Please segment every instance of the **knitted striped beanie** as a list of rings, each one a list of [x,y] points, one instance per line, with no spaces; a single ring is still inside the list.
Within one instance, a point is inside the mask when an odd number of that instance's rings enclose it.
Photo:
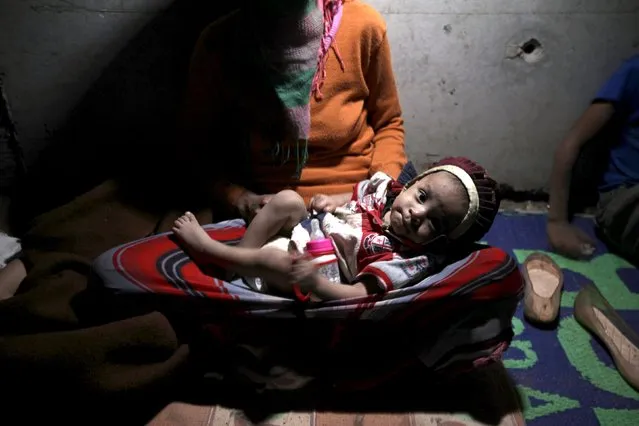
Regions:
[[[467,192],[469,199],[469,208],[461,223],[448,235],[448,239],[467,242],[477,242],[488,232],[499,210],[500,202],[498,194],[496,181],[489,177],[486,170],[478,164],[464,157],[448,157],[439,161],[432,167],[411,180],[405,185],[406,189],[425,176],[429,174],[441,171],[445,171],[452,174],[460,180]]]

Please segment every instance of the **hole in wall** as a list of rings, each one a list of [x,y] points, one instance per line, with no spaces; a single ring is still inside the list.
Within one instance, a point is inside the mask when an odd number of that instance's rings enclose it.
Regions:
[[[525,62],[532,64],[540,61],[544,58],[545,54],[545,50],[541,43],[538,39],[534,38],[530,38],[529,40],[519,45],[519,52],[517,56],[521,57]]]
[[[528,64],[532,64],[541,61],[551,54],[549,48],[553,45],[550,35],[544,37],[549,40],[541,39],[539,30],[533,29],[525,29],[512,37],[507,41],[504,58],[513,61],[522,61]],[[547,47],[545,42],[550,40],[550,43]]]
[[[537,50],[538,48],[542,48],[542,46],[540,42],[536,39],[535,38],[531,38],[531,39],[527,41],[520,46],[521,49],[524,54],[531,54]]]

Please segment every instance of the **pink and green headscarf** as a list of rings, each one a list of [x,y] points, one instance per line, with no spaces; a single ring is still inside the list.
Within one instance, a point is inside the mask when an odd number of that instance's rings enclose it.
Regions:
[[[308,156],[307,145],[310,133],[310,107],[311,95],[321,99],[321,88],[326,75],[325,66],[327,55],[338,29],[342,14],[342,0],[252,0],[251,5],[252,11],[261,19],[266,21],[272,30],[272,37],[268,43],[261,43],[260,47],[262,58],[266,64],[268,79],[282,105],[287,125],[289,138],[293,139],[298,175],[305,164]],[[277,141],[276,153],[286,161],[290,156],[290,145],[283,146],[281,141]]]

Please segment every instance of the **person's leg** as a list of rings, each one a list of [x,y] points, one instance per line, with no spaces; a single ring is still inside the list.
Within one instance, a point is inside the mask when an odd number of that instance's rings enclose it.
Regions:
[[[19,259],[14,259],[6,265],[7,266],[0,271],[0,300],[4,300],[13,296],[23,280],[26,276],[26,269],[23,262]]]
[[[601,237],[611,250],[621,255],[634,264],[639,264],[639,185],[627,188],[622,188],[606,193],[601,194],[597,217],[597,221]]]
[[[188,212],[176,220],[173,229],[174,233],[187,252],[198,266],[217,265],[242,276],[253,277],[261,277],[271,282],[278,283],[287,279],[291,266],[291,259],[288,253],[278,249],[270,248],[259,248],[233,247],[211,239],[192,213]]]
[[[278,193],[262,208],[249,225],[243,238],[237,246],[248,248],[260,248],[272,238],[282,232],[289,232],[307,216],[307,209],[303,199],[295,192],[291,190],[285,190]]]

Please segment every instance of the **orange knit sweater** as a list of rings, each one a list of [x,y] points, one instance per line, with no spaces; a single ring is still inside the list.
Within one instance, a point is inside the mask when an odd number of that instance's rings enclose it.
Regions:
[[[311,132],[308,144],[309,159],[298,180],[294,179],[295,156],[283,165],[269,153],[272,144],[257,131],[250,131],[250,156],[241,158],[233,157],[231,147],[237,143],[221,135],[225,123],[215,123],[215,119],[237,106],[259,111],[253,116],[257,120],[269,120],[269,108],[260,109],[258,100],[252,100],[250,95],[256,91],[239,84],[242,70],[233,71],[226,56],[221,53],[227,46],[230,31],[238,25],[238,14],[232,14],[210,25],[200,36],[191,63],[185,112],[185,130],[183,142],[195,147],[212,143],[220,145],[215,154],[216,160],[229,172],[214,183],[216,199],[231,204],[245,190],[232,176],[234,168],[228,165],[244,162],[251,174],[250,190],[259,193],[273,193],[286,188],[294,189],[307,200],[316,193],[333,194],[350,192],[354,184],[369,177],[377,171],[383,171],[396,179],[406,161],[403,123],[396,85],[392,71],[390,49],[386,34],[386,26],[380,14],[371,7],[357,0],[347,0],[344,5],[342,20],[326,64],[327,75],[321,90],[323,98],[311,100]],[[338,52],[343,62],[343,69],[338,58]]]

